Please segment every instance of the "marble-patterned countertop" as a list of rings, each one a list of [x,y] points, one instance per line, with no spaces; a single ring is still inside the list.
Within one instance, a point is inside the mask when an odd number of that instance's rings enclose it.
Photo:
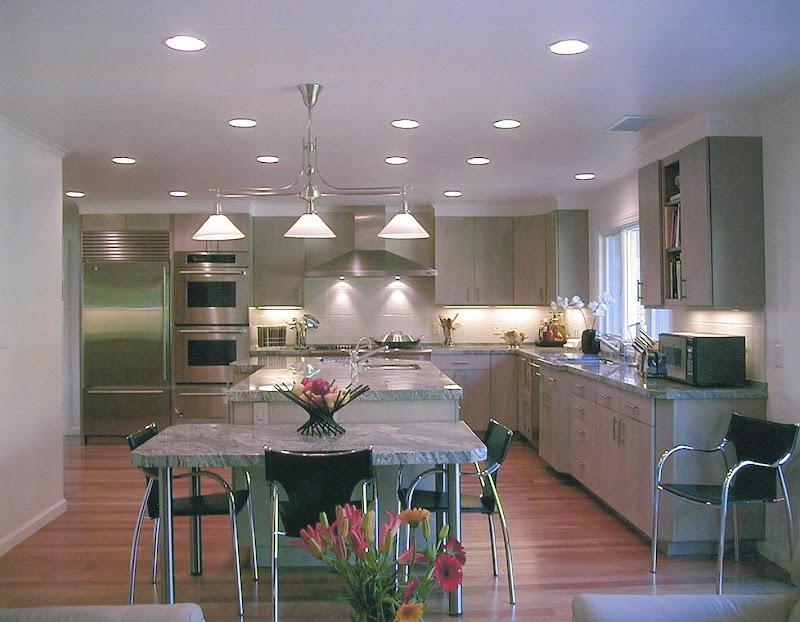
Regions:
[[[264,447],[294,451],[337,451],[373,447],[374,465],[434,464],[441,463],[460,464],[484,460],[486,456],[486,446],[463,422],[428,422],[396,424],[349,424],[343,436],[328,438],[298,436],[295,425],[184,424],[167,428],[132,452],[132,464],[141,467],[245,467],[263,465]]]
[[[641,378],[635,368],[622,363],[614,364],[598,364],[596,358],[585,357],[578,351],[566,348],[540,347],[532,344],[513,349],[501,343],[482,343],[480,344],[457,344],[452,347],[430,344],[433,355],[486,354],[508,354],[532,358],[575,374],[653,399],[683,400],[688,399],[766,399],[768,394],[768,383],[750,380],[744,386],[714,388],[696,387],[659,378]],[[252,372],[270,364],[269,360],[261,357],[254,357],[231,363],[237,371]]]
[[[429,400],[459,400],[463,393],[462,388],[428,361],[380,358],[374,360],[373,365],[397,364],[401,367],[393,369],[367,368],[360,371],[355,384],[368,385],[371,389],[357,399],[370,401]],[[330,381],[335,380],[338,387],[343,388],[352,382],[347,361],[338,362],[329,359],[320,361],[319,357],[297,358],[288,357],[282,366],[261,367],[247,378],[228,390],[228,402],[260,402],[283,401],[288,400],[275,389],[274,384],[290,384],[308,376],[324,378]],[[418,368],[402,368],[407,365],[412,365]]]

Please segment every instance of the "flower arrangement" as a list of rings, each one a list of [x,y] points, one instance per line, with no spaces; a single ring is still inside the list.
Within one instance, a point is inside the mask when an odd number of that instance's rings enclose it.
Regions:
[[[595,324],[598,317],[604,317],[607,313],[610,305],[616,301],[609,292],[603,292],[597,300],[590,301],[586,306],[590,311],[592,315],[591,327],[588,324],[586,313],[582,310],[582,314],[584,317],[584,321],[587,329],[592,330],[595,328]]]
[[[412,508],[395,515],[386,510],[387,520],[381,527],[376,542],[374,530],[375,513],[370,509],[364,516],[359,509],[351,505],[336,507],[336,520],[331,524],[324,512],[320,514],[320,522],[301,530],[301,544],[306,551],[321,561],[333,573],[341,576],[351,608],[351,621],[356,622],[420,622],[424,617],[425,602],[436,584],[446,591],[454,591],[461,585],[466,554],[462,545],[455,539],[447,540],[448,526],[443,526],[435,541],[430,541],[426,548],[419,549],[414,535],[411,547],[395,560],[393,555],[400,525],[408,525],[413,534],[420,525],[425,539],[430,540],[429,510],[420,508]],[[413,577],[414,564],[426,564],[424,572]],[[411,571],[404,582],[398,568],[407,568]]]
[[[300,406],[309,414],[309,420],[297,429],[298,434],[309,436],[337,436],[344,433],[345,429],[333,419],[333,414],[370,389],[367,385],[360,385],[352,389],[352,383],[343,389],[336,389],[334,381],[330,382],[322,378],[311,379],[306,377],[299,382],[295,382],[290,388],[287,384],[275,385],[275,389]]]
[[[440,316],[438,316],[443,335],[443,346],[452,347],[453,343],[453,333],[460,325],[455,323],[458,316],[457,312],[453,318]]]

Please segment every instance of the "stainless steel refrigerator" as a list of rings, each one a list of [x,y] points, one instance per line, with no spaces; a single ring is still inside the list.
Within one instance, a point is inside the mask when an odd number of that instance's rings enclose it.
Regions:
[[[104,232],[103,253],[88,253],[87,234],[84,234],[84,250],[82,292],[82,433],[85,440],[100,437],[123,437],[155,421],[162,429],[170,423],[170,303],[170,263],[156,258],[162,255],[141,247],[141,238],[133,246],[127,232]],[[125,259],[108,259],[109,250],[119,249],[121,243],[127,243],[134,251],[109,255]],[[166,233],[167,258],[169,241]]]

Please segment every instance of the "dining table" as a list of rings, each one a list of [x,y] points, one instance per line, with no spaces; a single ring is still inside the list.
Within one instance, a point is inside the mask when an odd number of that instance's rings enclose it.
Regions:
[[[159,506],[162,525],[160,530],[161,602],[167,604],[175,603],[175,579],[172,506],[173,500],[173,469],[227,467],[235,469],[264,469],[265,449],[305,452],[332,451],[372,448],[375,469],[413,465],[444,465],[446,469],[446,489],[448,497],[447,519],[450,537],[461,540],[461,464],[478,462],[486,458],[486,446],[465,423],[456,420],[400,423],[350,423],[343,435],[332,437],[299,436],[296,425],[282,424],[185,424],[168,427],[131,453],[132,464],[154,472],[159,484]],[[449,594],[449,613],[454,616],[463,614],[463,585]],[[199,529],[192,529],[192,538],[199,537]]]

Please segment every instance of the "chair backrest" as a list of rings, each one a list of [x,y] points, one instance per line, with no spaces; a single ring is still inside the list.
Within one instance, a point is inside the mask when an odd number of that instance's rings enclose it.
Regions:
[[[795,450],[800,429],[797,424],[786,424],[743,416],[733,412],[725,438],[735,447],[737,460],[751,460],[762,463],[771,464],[787,459]],[[740,492],[776,498],[777,474],[776,469],[756,468],[746,468],[739,473],[734,481],[733,490]]]
[[[513,437],[513,431],[491,418],[484,436],[484,443],[487,448],[487,458],[485,462],[485,468],[490,469],[496,465],[501,466],[507,456]],[[486,480],[483,485],[481,498],[483,503],[489,511],[494,511],[496,504],[496,499],[492,485]],[[494,482],[494,486],[496,489],[499,471],[499,467],[491,476]]]
[[[127,442],[131,451],[133,451],[158,434],[158,428],[156,423],[152,423],[126,437]],[[143,469],[146,477],[146,481],[153,479],[153,485],[147,500],[148,516],[153,519],[158,518],[159,514],[158,509],[158,497],[159,493],[158,482],[154,477],[154,473],[147,469]]]
[[[301,528],[318,523],[320,513],[324,511],[332,521],[335,515],[335,507],[349,502],[355,487],[360,483],[373,479],[373,466],[372,449],[356,450],[337,452],[293,452],[265,447],[265,463],[266,481],[282,485],[288,499],[280,502],[279,509],[285,533],[289,536],[298,537]]]

